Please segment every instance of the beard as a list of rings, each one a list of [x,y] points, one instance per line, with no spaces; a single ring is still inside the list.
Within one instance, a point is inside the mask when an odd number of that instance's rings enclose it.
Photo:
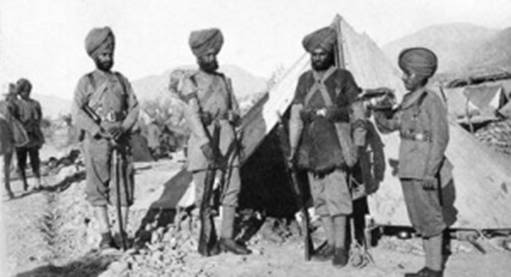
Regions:
[[[314,61],[311,63],[311,67],[315,70],[318,71],[322,71],[326,70],[332,66],[333,64],[333,60],[331,59],[327,59],[329,60],[319,61]]]
[[[200,59],[199,58],[198,63],[200,68],[204,71],[210,73],[216,72],[216,71],[219,67],[217,62],[216,60],[207,62]]]
[[[113,60],[106,61],[102,61],[96,60],[95,63],[97,68],[103,71],[110,71],[110,70],[113,66]]]
[[[334,58],[333,53],[330,53],[326,59],[320,60],[312,60],[311,62],[311,66],[314,70],[318,71],[322,71],[326,70],[332,66],[334,65]]]

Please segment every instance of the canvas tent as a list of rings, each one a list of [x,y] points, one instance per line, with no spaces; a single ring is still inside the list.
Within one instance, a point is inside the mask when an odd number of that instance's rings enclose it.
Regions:
[[[447,187],[450,191],[450,199],[444,198],[445,202],[454,201],[455,210],[450,211],[454,222],[452,226],[458,228],[492,229],[511,228],[511,196],[508,188],[511,184],[511,160],[490,150],[481,144],[467,132],[456,124],[452,117],[450,123],[450,143],[446,154],[454,165],[455,195],[452,185]],[[304,54],[284,75],[271,90],[266,97],[260,100],[243,119],[243,141],[245,158],[241,171],[243,184],[240,199],[241,206],[248,202],[261,206],[267,205],[280,207],[283,211],[292,210],[294,203],[291,196],[286,196],[287,179],[275,129],[279,119],[278,114],[285,113],[293,97],[298,77],[309,67],[309,58]],[[400,100],[405,93],[399,73],[378,47],[367,35],[358,33],[344,20],[337,15],[332,25],[339,31],[338,55],[346,68],[352,72],[358,85],[364,88],[374,88],[384,86],[394,88]],[[399,181],[395,174],[398,154],[399,138],[397,134],[385,135],[374,134],[373,139],[380,139],[384,157],[376,158],[377,148],[371,147],[367,150],[368,155],[367,164],[373,167],[379,161],[385,163],[379,167],[383,171],[379,177],[379,189],[368,198],[370,213],[379,225],[410,226]]]
[[[494,121],[499,119],[498,114],[508,101],[506,94],[505,88],[502,83],[483,83],[485,84],[472,85],[461,87],[450,88],[444,89],[444,95],[446,96],[448,105],[449,112],[457,118],[458,123],[482,123],[490,121]]]

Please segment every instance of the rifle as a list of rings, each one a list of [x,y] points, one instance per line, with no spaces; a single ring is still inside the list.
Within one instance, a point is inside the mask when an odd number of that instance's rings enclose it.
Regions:
[[[122,248],[125,252],[127,249],[127,242],[126,235],[123,228],[123,221],[121,209],[121,203],[120,178],[120,165],[119,161],[121,158],[118,147],[117,143],[112,139],[113,148],[112,153],[112,160],[114,171],[116,191],[116,205],[120,236],[121,236]]]
[[[83,112],[85,112],[85,114],[95,122],[98,124],[99,124],[101,120],[99,116],[86,104],[84,104],[84,105],[80,107]],[[82,141],[85,138],[86,132],[84,129],[80,129],[78,137],[78,141]]]
[[[200,209],[200,216],[201,226],[199,235],[198,250],[199,254],[206,256],[216,255],[219,251],[217,243],[218,239],[216,233],[213,218],[213,209],[211,205],[211,198],[213,195],[213,187],[215,179],[217,167],[214,160],[214,162],[209,163],[204,183],[204,189]],[[213,134],[210,138],[210,143],[213,149],[218,149],[220,136],[220,126],[218,121],[215,121],[214,126]],[[214,150],[215,156],[219,152]],[[204,126],[206,131],[208,127]]]
[[[281,147],[288,177],[295,195],[295,201],[299,209],[299,213],[302,217],[300,229],[301,229],[301,233],[304,237],[304,257],[307,262],[311,259],[311,255],[314,250],[314,246],[313,244],[309,227],[309,222],[310,220],[306,205],[307,200],[306,195],[301,187],[301,183],[297,175],[296,166],[288,164],[287,160],[288,160],[285,149],[289,148],[285,143],[289,141],[288,133],[286,131],[285,124],[283,123],[283,119],[280,113],[278,113],[279,123],[283,136],[284,134],[285,139],[281,139]]]
[[[381,88],[369,89],[365,89],[362,93],[358,95],[357,100],[360,101],[370,101],[376,98],[382,98],[374,104],[369,106],[371,109],[378,110],[387,110],[392,109],[396,102],[393,90],[385,87],[379,87]]]

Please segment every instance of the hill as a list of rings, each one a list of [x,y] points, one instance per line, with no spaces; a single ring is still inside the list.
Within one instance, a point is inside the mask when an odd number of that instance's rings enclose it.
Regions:
[[[484,52],[483,46],[487,41],[498,33],[498,30],[491,29],[466,23],[453,23],[451,24],[443,24],[430,26],[391,42],[383,46],[383,50],[393,63],[395,64],[400,51],[405,47],[422,46],[427,47],[433,50],[438,56],[440,61],[438,73],[451,72],[457,72],[468,65],[469,59],[478,49]]]
[[[69,114],[71,111],[71,105],[72,101],[70,100],[59,98],[59,97],[40,94],[33,94],[31,97],[36,100],[39,101],[42,107],[43,117],[55,119],[61,115]]]
[[[496,70],[511,70],[511,26],[499,32],[492,36],[475,50],[473,57],[467,66],[467,70],[472,70],[492,68]]]
[[[177,69],[191,69],[196,68],[195,66],[188,65],[184,66],[180,66],[170,70],[168,70],[159,75],[152,75],[136,80],[132,82],[135,92],[140,100],[151,100],[158,99],[161,97],[166,98],[165,96],[168,92],[169,81],[171,72]],[[236,65],[226,65],[221,66],[220,71],[224,73],[232,79],[234,92],[239,99],[265,90],[266,86],[266,79],[261,77],[256,76]]]

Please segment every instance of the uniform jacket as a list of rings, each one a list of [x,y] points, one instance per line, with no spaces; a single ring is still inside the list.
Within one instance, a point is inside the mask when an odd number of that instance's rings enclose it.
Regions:
[[[352,114],[352,105],[355,103],[360,90],[355,82],[351,73],[345,70],[332,67],[321,76],[312,70],[306,72],[301,75],[298,82],[292,107],[290,126],[290,132],[291,146],[297,146],[299,140],[300,142],[298,149],[298,162],[300,165],[302,157],[307,156],[310,164],[316,164],[315,160],[320,161],[330,159],[336,163],[336,167],[342,165],[347,157],[342,151],[352,148],[351,139],[350,123]],[[318,118],[312,120],[308,120],[302,116],[308,112],[305,111],[317,110],[323,108],[327,108],[327,112],[326,119]],[[347,126],[346,130],[341,132],[339,129],[344,126]],[[326,94],[319,86],[326,88]],[[323,156],[328,155],[330,158]]]
[[[229,110],[239,115],[239,108],[238,103],[233,93],[230,79],[219,73],[210,74],[200,70],[198,70],[185,77],[179,90],[182,98],[187,104],[184,110],[184,115],[191,132],[188,144],[188,170],[195,171],[207,168],[208,162],[200,148],[204,144],[209,143],[209,139],[201,119],[200,111],[207,113],[218,120],[221,126],[220,135],[220,150],[224,156],[235,138],[234,128],[225,116]],[[212,135],[213,124],[209,124],[208,131]],[[235,160],[235,164],[239,161]]]
[[[44,143],[44,136],[42,132],[40,124],[42,120],[42,111],[39,102],[33,99],[20,99],[15,100],[15,105],[16,105],[14,117],[21,123],[25,130],[28,136],[29,142],[23,146],[25,147],[41,147]]]
[[[400,132],[401,139],[399,151],[399,177],[405,179],[413,179],[436,178],[445,162],[445,152],[449,139],[449,132],[447,115],[447,111],[444,103],[436,93],[426,88],[422,88],[404,95],[402,103],[392,117],[388,118],[381,112],[375,112],[375,119],[379,130],[385,133],[396,131]]]
[[[83,146],[86,158],[90,159],[90,170],[94,172],[104,182],[109,180],[109,161],[112,148],[108,140],[102,138],[98,139],[93,137],[99,133],[101,129],[105,129],[112,125],[120,125],[127,131],[119,143],[129,149],[129,135],[137,121],[139,112],[139,105],[130,83],[126,78],[119,73],[108,73],[96,70],[83,76],[79,81],[75,91],[73,103],[73,117],[75,125],[80,129],[84,130],[86,134]],[[99,122],[94,120],[89,114],[84,111],[85,106],[90,107],[96,116],[100,118]],[[115,118],[114,122],[110,119]]]

